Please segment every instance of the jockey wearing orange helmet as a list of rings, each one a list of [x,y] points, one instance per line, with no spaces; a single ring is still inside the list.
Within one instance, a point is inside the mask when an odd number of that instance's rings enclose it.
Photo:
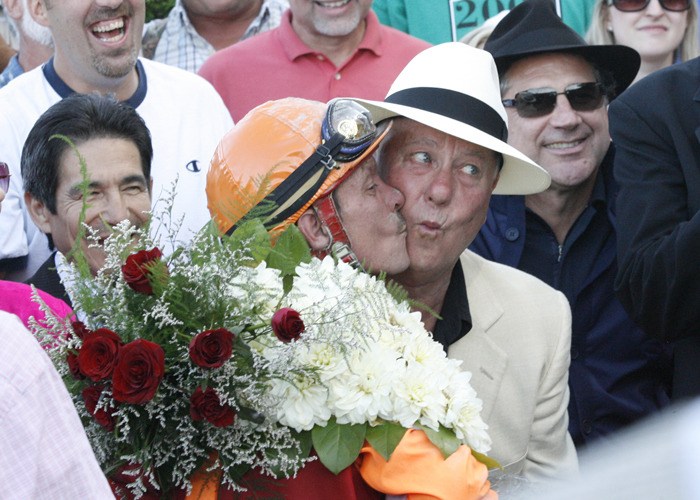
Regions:
[[[409,265],[405,242],[405,224],[398,211],[404,203],[401,193],[385,184],[379,177],[373,154],[391,124],[378,131],[369,112],[357,103],[345,99],[333,100],[329,105],[297,98],[287,98],[265,103],[252,110],[222,139],[213,157],[207,180],[208,207],[221,233],[231,233],[239,222],[246,217],[261,217],[274,238],[289,225],[296,223],[318,257],[330,254],[356,265],[362,264],[374,271],[400,272]]]

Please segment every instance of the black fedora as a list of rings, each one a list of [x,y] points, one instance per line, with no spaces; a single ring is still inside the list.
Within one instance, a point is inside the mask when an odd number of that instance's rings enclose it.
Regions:
[[[498,24],[486,42],[484,49],[491,53],[502,76],[512,63],[527,56],[553,52],[564,52],[581,55],[601,69],[609,71],[615,79],[615,91],[616,95],[625,90],[634,79],[640,67],[640,56],[634,49],[621,45],[589,45],[573,30],[566,25],[557,14],[552,0],[527,0],[510,11]]]

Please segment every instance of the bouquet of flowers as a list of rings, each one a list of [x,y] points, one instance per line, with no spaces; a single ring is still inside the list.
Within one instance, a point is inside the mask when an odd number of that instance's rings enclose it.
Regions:
[[[231,237],[221,237],[212,230],[204,230],[187,246],[179,246],[166,258],[145,229],[135,229],[125,222],[114,227],[113,235],[102,243],[96,233],[89,236],[95,244],[104,243],[107,263],[94,278],[77,255],[67,287],[80,322],[48,315],[46,328],[36,324],[35,331],[66,381],[96,455],[119,496],[140,496],[148,492],[190,488],[191,476],[203,466],[220,471],[222,486],[237,489],[241,478],[251,468],[275,477],[292,477],[309,459],[312,445],[323,464],[335,474],[354,462],[366,441],[388,459],[407,428],[421,428],[446,456],[462,444],[468,444],[479,457],[489,449],[490,441],[480,416],[481,404],[458,361],[448,359],[394,286],[330,258],[312,260],[306,241],[293,225],[273,245],[263,225],[254,220],[243,223]]]

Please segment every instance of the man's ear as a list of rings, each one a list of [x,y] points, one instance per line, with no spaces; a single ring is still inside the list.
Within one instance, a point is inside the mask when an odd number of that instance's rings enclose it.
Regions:
[[[3,9],[9,17],[19,23],[24,12],[24,6],[22,0],[3,0],[2,3]],[[25,15],[30,15],[28,11]]]
[[[46,27],[50,27],[50,24],[46,15],[46,9],[45,0],[28,0],[29,13],[25,12],[25,15],[30,14],[35,21],[41,25]]]
[[[24,197],[27,209],[32,219],[39,229],[45,234],[51,234],[51,227],[49,222],[51,213],[44,204],[44,203],[32,197],[30,193],[25,192]]]
[[[297,225],[299,229],[304,236],[312,250],[317,251],[327,250],[331,242],[331,239],[326,229],[312,208],[305,211],[297,221]]]

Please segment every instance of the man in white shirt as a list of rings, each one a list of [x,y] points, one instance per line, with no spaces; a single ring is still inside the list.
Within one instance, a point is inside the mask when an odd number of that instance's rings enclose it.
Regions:
[[[138,57],[145,16],[145,0],[124,0],[113,6],[105,6],[94,0],[74,0],[67,2],[52,0],[30,0],[30,11],[35,20],[51,29],[56,53],[46,64],[15,79],[0,91],[0,151],[12,174],[11,183],[0,219],[0,273],[5,272],[10,279],[23,280],[31,276],[51,253],[46,238],[29,219],[23,197],[20,155],[25,138],[38,117],[54,103],[76,92],[110,94],[135,108],[144,119],[151,133],[153,144],[154,200],[160,199],[177,179],[172,210],[173,220],[184,220],[178,237],[186,239],[209,221],[205,191],[206,172],[217,142],[232,125],[232,120],[216,91],[198,76],[185,71]]]

